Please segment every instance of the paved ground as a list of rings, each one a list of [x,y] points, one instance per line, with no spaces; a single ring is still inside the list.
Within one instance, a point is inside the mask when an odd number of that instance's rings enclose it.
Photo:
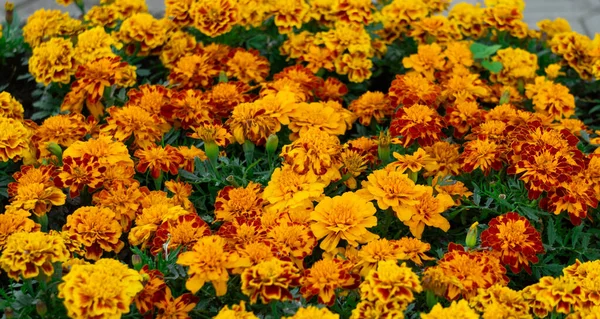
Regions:
[[[548,18],[553,19],[559,17],[567,18],[574,30],[588,35],[593,37],[595,33],[600,33],[600,0],[526,0],[525,20],[531,27],[535,27],[537,21]],[[60,9],[68,11],[77,16],[80,12],[74,4],[66,8],[58,4],[53,0],[15,0],[16,9],[20,17],[24,19],[39,8],[45,8]],[[160,14],[164,12],[164,0],[146,0],[150,11],[156,14]],[[97,0],[85,0],[87,7],[99,2]],[[454,0],[454,2],[464,1],[473,3],[484,2],[480,0]],[[277,0],[280,1],[288,1],[286,0]]]

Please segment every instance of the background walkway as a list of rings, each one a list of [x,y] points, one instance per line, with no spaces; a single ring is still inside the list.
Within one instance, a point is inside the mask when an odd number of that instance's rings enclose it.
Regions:
[[[562,17],[568,20],[575,31],[585,34],[593,37],[595,33],[600,33],[600,0],[526,0],[526,7],[524,15],[524,19],[531,27],[535,27],[537,21],[544,19],[554,19],[558,17]],[[58,4],[53,0],[15,0],[16,9],[21,19],[25,19],[36,10],[39,8],[44,8],[59,9],[68,11],[75,15],[79,13],[78,9],[73,5],[66,8]],[[155,14],[162,14],[164,11],[164,0],[146,0],[150,11]],[[454,0],[454,2],[468,2],[473,3],[484,2],[480,0]],[[85,0],[86,4],[91,5],[100,1],[98,0]]]

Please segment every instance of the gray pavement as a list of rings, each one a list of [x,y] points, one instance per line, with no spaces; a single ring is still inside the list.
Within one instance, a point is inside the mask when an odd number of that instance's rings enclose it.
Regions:
[[[524,19],[531,27],[535,27],[537,21],[544,19],[554,19],[558,17],[562,17],[568,20],[575,31],[585,34],[593,37],[595,33],[600,33],[600,0],[526,0],[526,8],[524,14]],[[21,19],[25,19],[36,10],[40,8],[57,9],[66,10],[76,17],[80,14],[78,9],[74,4],[66,8],[58,4],[53,0],[15,0],[15,5],[17,12]],[[164,13],[164,0],[146,0],[150,12],[157,15]],[[99,2],[98,0],[84,0],[87,8]],[[468,2],[473,3],[484,2],[481,0],[454,0],[454,2]]]

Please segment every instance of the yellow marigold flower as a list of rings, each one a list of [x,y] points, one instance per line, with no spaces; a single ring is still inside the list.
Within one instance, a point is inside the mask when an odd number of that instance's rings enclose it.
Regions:
[[[85,248],[85,258],[95,260],[99,260],[104,252],[112,252],[119,253],[124,246],[124,244],[120,239],[122,233],[122,229],[119,221],[115,213],[110,208],[101,208],[90,206],[92,207],[82,207],[78,209],[72,214],[67,217],[67,221],[62,230],[69,234],[70,238]]]
[[[367,177],[367,181],[362,181],[362,188],[355,193],[368,200],[376,200],[379,208],[384,210],[391,207],[394,210],[398,209],[403,205],[413,205],[417,203],[417,198],[427,191],[427,186],[415,185],[414,181],[409,178],[408,175],[398,171],[390,171],[383,169],[374,171]]]
[[[365,278],[370,272],[376,268],[378,262],[390,260],[394,261],[406,259],[405,254],[401,251],[397,241],[393,240],[388,240],[384,238],[371,241],[361,247],[358,253],[358,261],[355,266],[356,268],[360,269],[360,275]]]
[[[53,142],[64,147],[68,147],[85,136],[88,132],[89,127],[84,116],[81,114],[68,114],[64,115],[60,114],[46,118],[41,125],[37,127],[33,136],[32,137],[32,141],[39,152],[38,158],[42,159],[52,157],[52,155],[47,148],[47,145]]]
[[[428,8],[431,13],[439,13],[444,11],[447,10],[451,3],[451,0],[424,0],[423,2],[426,4]]]
[[[124,20],[119,30],[114,36],[126,45],[126,52],[131,55],[144,56],[155,53],[152,51],[162,46],[167,39],[166,31],[161,22],[148,13],[136,13]]]
[[[289,257],[291,261],[295,263],[298,268],[303,269],[304,267],[302,262],[304,258],[309,257],[317,243],[317,239],[316,238],[307,224],[289,221],[287,218],[282,217],[277,221],[275,225],[270,226],[266,235],[272,247],[272,250],[277,253],[277,256]]]
[[[503,167],[503,163],[501,157],[505,150],[503,146],[496,143],[495,141],[487,139],[482,140],[479,139],[472,141],[470,141],[464,144],[464,150],[460,157],[460,161],[463,171],[467,172],[471,172],[479,167],[487,177],[491,169],[498,171]]]
[[[172,33],[161,49],[160,55],[160,59],[162,63],[166,68],[170,69],[174,68],[178,60],[184,56],[191,55],[196,48],[197,44],[196,40],[193,35],[183,31],[179,30]],[[178,0],[175,2],[184,2]]]
[[[553,21],[546,19],[538,21],[537,25],[541,32],[547,33],[549,39],[551,39],[557,34],[565,32],[572,32],[571,27],[568,21],[569,20],[559,17]]]
[[[260,319],[255,315],[250,311],[246,311],[245,301],[240,301],[239,305],[228,306],[224,306],[219,312],[213,319]]]
[[[351,189],[356,189],[358,185],[356,178],[362,174],[367,168],[367,162],[368,164],[367,156],[361,154],[357,151],[349,148],[346,148],[342,151],[340,160],[341,162],[340,172],[343,178],[345,178],[344,184]]]
[[[247,139],[256,145],[264,145],[268,136],[278,132],[281,128],[281,124],[276,118],[271,116],[264,107],[264,106],[259,103],[253,102],[255,103],[242,103],[237,105],[232,112],[231,117],[227,120],[226,124],[230,129],[233,136],[237,143],[243,144]]]
[[[374,8],[373,2],[370,0],[340,0],[335,3],[332,8],[335,13],[336,11],[337,18],[341,21],[362,25],[366,25],[370,24],[373,20],[373,16],[372,11]]]
[[[353,193],[347,192],[342,195],[331,198],[326,196],[315,208],[310,217],[312,222],[311,227],[313,232],[318,239],[324,238],[320,246],[323,250],[328,251],[334,250],[342,239],[347,241],[350,246],[358,246],[359,243],[366,243],[379,237],[366,229],[377,225],[377,218],[374,216],[376,211],[374,205],[361,197]]]
[[[412,23],[426,17],[429,13],[427,4],[421,0],[411,0],[407,1],[403,0],[395,0],[381,9],[383,26],[384,27],[382,36],[386,42],[390,43],[401,36]]]
[[[418,293],[423,290],[419,281],[419,277],[408,267],[404,264],[399,266],[396,260],[387,260],[378,262],[377,269],[370,272],[360,286],[360,293],[363,300],[374,302],[384,303],[392,302],[400,304],[400,308],[404,308],[414,300],[414,292]]]
[[[435,259],[424,254],[431,249],[430,244],[423,242],[417,238],[409,237],[403,237],[396,241],[399,251],[403,253],[405,256],[402,260],[409,260],[413,261],[417,265],[422,266],[423,264],[422,260],[431,260]]]
[[[477,6],[470,3],[461,2],[463,3],[456,3],[450,10],[447,17],[452,21],[456,23],[462,34],[466,37],[471,37],[477,39],[483,36],[487,31],[488,28],[484,27],[483,16],[484,9],[477,5]]]
[[[297,109],[300,104],[296,103],[300,101],[300,99],[297,95],[292,92],[286,91],[280,91],[275,93],[266,93],[253,103],[256,103],[266,110],[266,113],[272,117],[277,119],[282,125],[291,125],[290,122],[295,116],[300,117],[299,122],[303,119],[298,113]],[[310,120],[311,118],[309,114],[305,117]],[[307,104],[306,102],[301,105]]]
[[[204,34],[210,37],[215,37],[228,32],[238,23],[240,18],[239,13],[239,9],[237,1],[227,0],[218,0],[214,1],[210,0],[199,0],[192,3],[189,9],[189,15],[193,20],[193,26]]]
[[[568,118],[575,113],[575,97],[569,92],[569,88],[561,84],[552,82],[547,80],[543,77],[537,77],[535,80],[535,84],[528,84],[526,87],[526,93],[527,97],[532,99],[534,108],[535,111],[543,115],[553,116],[555,120],[560,120],[563,118]]]
[[[81,21],[70,17],[68,13],[57,10],[48,10],[41,8],[28,17],[27,22],[23,28],[23,35],[25,42],[29,44],[32,48],[36,48],[49,39],[56,37],[71,36],[76,34],[81,28]]]
[[[282,55],[287,56],[292,59],[297,59],[309,52],[308,47],[314,46],[318,49],[319,47],[314,44],[315,37],[314,34],[308,31],[303,31],[299,33],[288,33],[287,38],[282,44],[279,50]]]
[[[326,305],[331,306],[335,303],[336,289],[354,289],[359,285],[360,278],[357,274],[350,274],[351,263],[337,259],[326,259],[328,258],[317,261],[313,264],[311,268],[305,270],[303,276],[300,280],[301,287],[300,292],[308,301],[313,296],[318,295],[318,302]]]
[[[374,51],[371,45],[372,41],[371,37],[364,27],[363,25],[347,23],[340,21],[335,24],[334,28],[324,32],[317,33],[314,43],[319,45],[322,44],[333,53],[334,57],[339,59],[341,55],[347,51],[348,52],[347,56],[353,59],[361,59],[370,60],[369,58],[373,56]]]
[[[496,284],[504,286],[508,283],[508,279],[505,275],[506,269],[500,262],[494,253],[487,251],[465,251],[464,247],[450,242],[448,247],[448,251],[443,258],[439,260],[437,266],[426,268],[423,274],[422,281],[424,289],[433,291],[436,295],[444,297],[449,300],[456,300],[461,296],[467,300],[476,295],[479,288],[486,289]]]
[[[582,299],[583,303],[583,309],[600,306],[600,261],[590,261],[582,263],[578,259],[574,264],[563,269],[563,273],[564,275],[575,279],[581,286],[584,295]]]
[[[291,0],[287,1],[273,1],[273,6],[270,11],[275,13],[274,21],[278,29],[280,34],[287,34],[292,32],[294,28],[300,29],[303,23],[307,22],[310,18],[309,13],[310,7],[305,0]]]
[[[247,84],[243,82],[228,81],[219,83],[213,86],[210,91],[206,94],[213,113],[222,118],[228,118],[234,107],[241,103],[250,101],[251,97],[247,92],[251,90],[251,87]]]
[[[558,77],[563,75],[564,77],[565,73],[560,71],[562,67],[562,65],[555,63],[556,64],[551,64],[547,66],[544,70],[547,78],[551,80],[553,80]]]
[[[356,308],[352,312],[351,319],[372,318],[404,318],[404,313],[407,307],[404,303],[394,302],[390,302],[366,301],[362,301],[357,304]]]
[[[28,218],[31,214],[27,211],[20,209],[7,209],[6,213],[0,214],[0,250],[4,250],[6,246],[8,237],[13,234],[19,232],[23,232],[27,233],[36,232],[40,231],[41,226]]]
[[[237,49],[230,53],[225,63],[226,72],[226,76],[235,78],[245,83],[250,83],[252,82],[259,83],[263,82],[269,73],[270,67],[270,62],[257,51],[252,49],[249,50]]]
[[[72,113],[81,113],[84,101],[89,112],[97,119],[104,113],[104,106],[100,101],[103,97],[105,88],[113,86],[124,87],[134,86],[136,79],[135,66],[130,65],[117,56],[109,56],[96,59],[78,67],[76,74],[76,80],[71,86],[71,91],[65,97],[61,106],[61,111],[69,111]]]
[[[100,0],[100,4],[108,4],[115,7],[118,12],[120,16],[120,20],[124,20],[129,17],[137,13],[143,13],[148,12],[148,8],[146,4],[145,0]]]
[[[78,64],[82,65],[99,58],[112,57],[116,55],[111,51],[113,46],[117,49],[121,48],[123,45],[112,36],[105,32],[104,27],[97,26],[79,34],[77,38],[77,43],[75,47],[75,58]]]
[[[201,140],[205,143],[214,143],[219,146],[226,147],[231,141],[234,137],[224,127],[218,124],[205,124],[201,126],[192,127],[193,133],[191,133],[187,136],[193,137],[192,138]]]
[[[317,102],[311,103],[300,103],[295,106],[293,111],[290,115],[290,121],[288,127],[292,132],[290,136],[290,140],[296,140],[299,136],[304,134],[311,128],[317,129],[332,135],[343,135],[346,131],[346,124],[341,114],[334,108],[323,103]]]
[[[593,66],[595,58],[590,55],[590,50],[594,45],[593,41],[588,36],[573,31],[569,32],[562,32],[555,35],[548,43],[552,51],[552,52],[560,56],[567,62],[569,66],[576,70],[581,78],[584,80],[590,80],[593,74],[592,66]]]
[[[517,84],[518,80],[525,81],[534,79],[538,68],[538,64],[537,55],[528,52],[522,49],[516,48],[507,48],[499,50],[492,60],[501,62],[503,66],[499,74],[492,74],[491,79],[498,82],[509,85]]]
[[[169,130],[163,117],[153,114],[138,106],[132,105],[128,105],[123,107],[112,107],[108,109],[109,116],[107,118],[107,124],[101,130],[102,133],[112,136],[116,141],[125,142],[134,137],[133,144],[138,148],[147,148],[151,146],[157,141],[161,139],[163,134]]]
[[[85,22],[93,26],[99,26],[109,28],[114,28],[117,22],[121,17],[116,7],[111,5],[105,6],[94,6],[88,10],[85,14],[83,18]]]
[[[483,14],[483,20],[486,26],[494,28],[499,31],[507,31],[513,33],[515,29],[519,27],[522,22],[523,16],[523,11],[518,9],[518,7],[510,5],[500,5],[498,6],[488,7],[484,9]]]
[[[272,9],[272,5],[268,1],[262,0],[238,0],[238,5],[241,9],[239,13],[239,25],[246,27],[246,29],[253,27],[257,28],[261,26],[263,22],[269,18]]]
[[[174,199],[167,197],[165,192],[150,192],[146,197],[142,199],[142,206],[137,213],[135,221],[135,227],[132,228],[128,236],[129,244],[136,246],[141,245],[143,250],[150,244],[156,231],[161,224],[170,220],[175,220],[181,216],[189,214],[189,211],[178,205],[176,205]]]
[[[576,312],[583,308],[584,291],[579,280],[572,277],[563,275],[557,278],[549,276],[540,278],[538,283],[525,287],[522,291],[523,296],[535,315],[542,318],[547,316],[551,312],[555,312],[563,314],[568,314],[573,311]]]
[[[439,141],[430,146],[422,147],[430,157],[425,162],[425,167],[426,171],[423,175],[426,177],[438,175],[439,176],[454,175],[454,176],[458,175],[460,170],[459,156],[459,145],[454,144],[444,141]]]
[[[218,75],[219,71],[213,60],[207,52],[200,52],[181,57],[175,64],[170,73],[168,78],[171,85],[175,85],[182,88],[209,87],[212,83],[214,77]]]
[[[0,92],[0,117],[10,118],[21,121],[23,118],[24,109],[21,103],[14,98],[9,92]]]
[[[396,77],[391,84],[388,95],[393,111],[400,105],[409,106],[416,104],[430,105],[432,106],[438,104],[437,100],[441,91],[439,86],[438,86],[421,74],[416,72],[412,72],[402,75],[396,75]]]
[[[24,184],[19,186],[15,194],[11,199],[11,203],[10,207],[14,209],[22,209],[33,213],[37,216],[42,216],[51,210],[52,206],[60,206],[65,204],[66,196],[59,188],[52,186],[45,185],[44,183],[38,182]]]
[[[317,46],[317,45],[312,44],[308,46],[308,50],[299,57],[301,61],[307,62],[306,68],[316,74],[322,69],[330,71],[333,71],[334,67],[334,61],[332,53],[329,49]]]
[[[165,3],[166,10],[165,13],[165,17],[171,18],[177,25],[181,27],[185,27],[191,25],[194,21],[191,10],[194,1],[190,0],[166,0]]]
[[[359,120],[362,125],[369,126],[372,118],[374,118],[378,123],[382,123],[385,117],[393,115],[394,108],[391,104],[386,94],[379,92],[374,92],[368,91],[352,102],[347,108],[358,116]]]
[[[180,246],[184,250],[188,250],[192,248],[195,243],[202,237],[211,235],[211,231],[209,225],[205,222],[195,213],[180,216],[176,219],[168,220],[162,223],[157,229],[152,243],[151,252],[156,255],[163,252],[167,255],[173,250]]]
[[[71,77],[75,72],[75,58],[72,41],[61,38],[53,38],[48,41],[41,44],[33,49],[33,53],[29,60],[29,71],[38,83],[42,83],[46,86],[53,82],[67,84],[71,82]]]
[[[206,282],[211,282],[215,289],[217,296],[223,296],[227,290],[227,282],[229,278],[228,270],[238,273],[240,268],[248,267],[250,264],[248,259],[241,257],[238,253],[225,251],[226,240],[218,236],[207,236],[199,239],[197,243],[193,246],[191,250],[181,253],[177,260],[177,264],[188,267],[188,278],[186,282],[186,288],[194,294],[203,287]]]
[[[428,45],[418,45],[418,53],[403,58],[402,62],[405,68],[413,70],[423,75],[431,81],[435,80],[434,72],[444,70],[446,62],[442,53],[442,48],[436,43]]]
[[[420,196],[414,199],[418,202],[412,205],[405,204],[395,210],[397,216],[404,224],[408,226],[413,236],[420,239],[424,230],[425,226],[427,226],[439,228],[446,232],[450,229],[450,224],[441,214],[454,205],[454,201],[450,195],[444,194],[438,194],[437,196],[433,196],[433,187],[426,187],[426,191]]]
[[[422,148],[418,148],[412,155],[402,155],[395,152],[393,153],[393,157],[397,160],[390,164],[395,170],[403,173],[408,170],[413,173],[419,172],[423,168],[425,164],[426,160],[428,160],[429,156]]]
[[[525,4],[524,0],[484,0],[484,3],[486,7],[492,7],[505,6],[513,8],[518,8],[519,12],[523,12],[525,8]]]
[[[370,78],[372,74],[371,69],[373,66],[372,60],[362,53],[344,53],[337,59],[335,61],[336,72],[339,74],[348,76],[349,81],[356,83],[360,83]]]
[[[115,218],[119,221],[122,228],[125,232],[129,231],[132,222],[136,216],[136,212],[140,206],[140,201],[143,197],[144,192],[148,191],[146,187],[140,187],[140,183],[136,181],[129,183],[118,181],[110,184],[105,184],[103,189],[99,192],[95,193],[93,197],[93,203],[100,208],[108,208],[116,214]]]
[[[339,315],[332,312],[325,307],[323,308],[318,308],[314,306],[309,306],[305,308],[299,308],[296,313],[292,316],[286,317],[282,317],[282,319],[311,319],[315,318],[326,319],[339,319]]]
[[[103,166],[128,166],[133,167],[133,161],[125,144],[114,140],[110,137],[105,135],[101,135],[96,138],[93,138],[86,141],[77,141],[67,148],[63,153],[63,157],[83,158],[87,154],[91,156],[93,161],[98,161]]]
[[[336,179],[341,177],[339,171],[341,146],[338,138],[316,128],[310,128],[296,140],[291,144],[285,145],[282,149],[281,156],[284,158],[285,162],[293,167],[294,171],[300,174],[305,174],[311,172],[318,176],[326,182]]]
[[[282,211],[303,205],[307,201],[319,201],[322,197],[326,184],[319,180],[318,176],[312,173],[302,174],[298,174],[291,165],[284,165],[280,168],[276,168],[273,173],[270,180],[263,193],[263,198],[269,202],[269,210]]]
[[[58,297],[64,300],[64,304],[70,317],[77,318],[117,318],[130,311],[130,306],[136,294],[143,290],[142,276],[136,271],[113,259],[102,259],[93,264],[77,264],[73,266],[67,275],[63,276],[62,282],[58,287],[59,292]]]
[[[478,319],[479,315],[474,310],[469,307],[469,303],[465,300],[461,300],[457,302],[453,301],[450,306],[445,308],[439,303],[434,306],[428,314],[421,313],[420,319],[438,319],[455,318],[474,319]]]
[[[31,135],[27,128],[25,126],[22,121],[11,118],[4,117],[0,117],[0,162],[6,162],[10,160],[17,161],[26,155],[26,153],[29,149],[29,139]]]
[[[505,308],[511,316],[520,319],[532,319],[529,305],[523,297],[522,293],[498,284],[486,289],[479,289],[477,295],[469,300],[470,306],[475,310],[483,314],[483,319],[503,318],[499,316],[494,316],[493,311],[500,311],[501,314]]]
[[[264,203],[263,204],[262,189],[261,185],[253,182],[251,182],[245,187],[239,187],[227,186],[218,192],[215,202],[215,216],[217,220],[230,221],[238,217],[251,218],[258,217],[262,215]]]
[[[251,303],[256,303],[259,297],[265,305],[272,300],[284,301],[293,299],[289,288],[297,286],[300,276],[297,269],[292,262],[284,261],[277,259],[272,259],[260,263],[244,270],[241,276],[242,283],[241,287],[242,293],[249,297]]]
[[[37,231],[35,232],[18,232],[14,233],[8,237],[0,258],[0,266],[7,274],[9,278],[18,281],[22,279],[37,278],[41,270],[48,279],[54,272],[53,263],[63,262],[68,259],[70,254],[60,236],[52,235]]]
[[[429,17],[426,17],[417,21],[411,25],[412,29],[409,36],[413,37],[419,44],[428,44],[434,41],[440,44],[453,43],[451,42],[459,40],[463,37],[458,28],[456,23],[443,16],[433,16]]]

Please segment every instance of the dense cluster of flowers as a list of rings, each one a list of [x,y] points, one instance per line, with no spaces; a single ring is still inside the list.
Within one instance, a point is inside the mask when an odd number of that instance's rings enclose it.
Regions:
[[[566,240],[555,250],[557,223],[572,230],[574,252],[583,228],[592,221],[600,198],[600,135],[578,118],[573,81],[588,84],[600,75],[600,36],[592,39],[572,31],[566,20],[542,20],[535,31],[522,21],[525,3],[520,0],[485,0],[485,7],[442,0],[297,0],[275,1],[239,0],[166,0],[166,13],[159,19],[150,14],[144,0],[103,0],[77,20],[60,11],[40,9],[28,18],[22,33],[31,50],[27,69],[44,93],[60,99],[54,115],[36,121],[26,118],[24,106],[9,92],[0,93],[0,169],[8,172],[0,177],[6,199],[0,219],[0,274],[39,292],[35,311],[44,317],[43,297],[71,318],[119,318],[125,314],[147,318],[297,318],[403,318],[407,312],[420,313],[421,318],[541,318],[559,313],[572,318],[592,318],[600,312],[600,262],[572,260],[550,277],[543,267],[568,246]],[[496,191],[505,185],[523,198]],[[524,281],[521,271],[540,277]],[[67,6],[74,1],[57,0]]]

